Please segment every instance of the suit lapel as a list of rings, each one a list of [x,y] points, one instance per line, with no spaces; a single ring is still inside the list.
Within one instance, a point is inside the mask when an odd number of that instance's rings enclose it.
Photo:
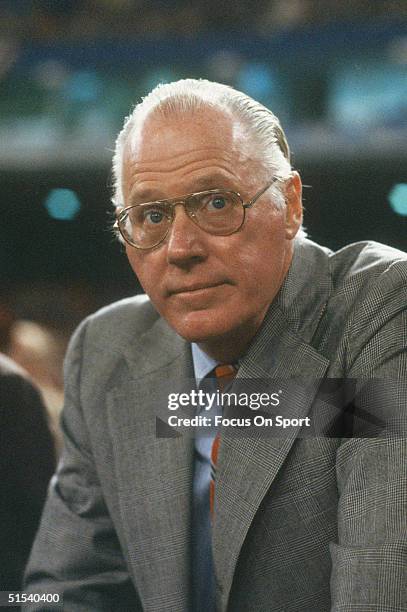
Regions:
[[[330,290],[330,283],[325,253],[321,250],[317,253],[310,252],[298,245],[291,270],[278,297],[271,306],[261,329],[241,363],[235,386],[239,391],[239,379],[244,380],[244,388],[256,392],[261,382],[262,390],[272,393],[282,390],[279,408],[262,409],[266,417],[268,412],[291,418],[301,418],[307,416],[317,392],[321,378],[325,375],[330,362],[312,346],[312,340],[316,333]],[[250,428],[250,435],[226,429],[222,434],[216,478],[215,517],[213,528],[213,549],[219,609],[225,611],[240,551],[256,512],[283,464],[300,429],[291,427],[279,436],[267,436],[264,428]],[[318,273],[317,292],[306,284],[317,269]],[[232,416],[233,409],[225,411],[226,416]]]
[[[109,423],[114,446],[115,476],[117,480],[121,516],[128,557],[143,605],[146,610],[176,609],[181,612],[189,609],[191,511],[191,497],[193,470],[193,440],[185,436],[169,438],[156,438],[156,418],[167,411],[168,392],[182,392],[187,384],[187,376],[192,376],[192,364],[188,345],[173,333],[163,321],[159,320],[150,331],[142,336],[136,355],[130,348],[126,356],[127,368],[123,368],[109,397]]]

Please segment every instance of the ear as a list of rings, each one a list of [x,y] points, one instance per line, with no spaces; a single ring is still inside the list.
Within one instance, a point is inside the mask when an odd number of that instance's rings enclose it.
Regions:
[[[293,240],[301,226],[303,217],[302,198],[302,183],[298,172],[294,171],[291,178],[287,181],[285,190],[286,210],[286,240]]]

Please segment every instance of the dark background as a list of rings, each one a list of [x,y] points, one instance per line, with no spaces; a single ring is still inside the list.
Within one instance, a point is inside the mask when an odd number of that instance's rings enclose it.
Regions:
[[[113,218],[109,199],[111,192],[108,166],[103,168],[44,171],[8,171],[2,173],[2,196],[7,212],[1,216],[6,223],[2,238],[1,263],[4,283],[11,289],[15,283],[42,281],[64,283],[83,281],[102,290],[108,285],[130,294],[136,286],[133,274],[129,270],[123,251],[109,228]],[[388,202],[388,195],[393,185],[401,179],[403,163],[399,160],[382,162],[365,160],[336,162],[319,160],[311,163],[299,158],[295,164],[308,188],[304,188],[305,224],[311,238],[334,249],[339,248],[350,242],[365,239],[380,241],[402,249],[407,249],[406,220],[392,212]],[[83,205],[77,217],[70,221],[57,221],[48,215],[43,203],[50,190],[55,187],[65,187],[75,191]]]

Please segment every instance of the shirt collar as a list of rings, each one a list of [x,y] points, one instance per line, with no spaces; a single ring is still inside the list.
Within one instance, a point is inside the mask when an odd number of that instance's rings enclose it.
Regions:
[[[214,359],[205,353],[195,342],[191,344],[193,362],[194,372],[195,378],[197,383],[198,383],[217,366],[220,362]]]

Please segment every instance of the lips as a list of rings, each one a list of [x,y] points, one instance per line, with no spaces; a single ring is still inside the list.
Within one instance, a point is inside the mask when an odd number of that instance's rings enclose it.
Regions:
[[[168,295],[174,295],[184,293],[192,293],[207,289],[211,289],[219,286],[225,284],[225,281],[217,281],[219,282],[203,283],[195,283],[181,286],[172,288],[172,287],[168,289]]]

